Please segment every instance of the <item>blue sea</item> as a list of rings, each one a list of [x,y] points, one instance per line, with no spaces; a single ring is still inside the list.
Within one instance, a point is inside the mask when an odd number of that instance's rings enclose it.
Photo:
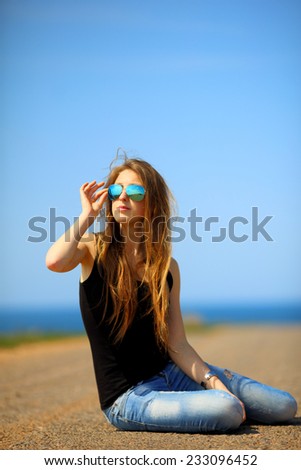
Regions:
[[[202,305],[199,304],[183,305],[182,310],[184,319],[195,321],[208,325],[217,324],[245,324],[249,323],[282,324],[301,324],[301,303],[282,303],[256,304],[220,304],[216,305],[212,304]],[[79,308],[78,306],[70,307],[22,307],[11,307],[0,308],[0,334],[21,333],[82,333],[84,329]]]

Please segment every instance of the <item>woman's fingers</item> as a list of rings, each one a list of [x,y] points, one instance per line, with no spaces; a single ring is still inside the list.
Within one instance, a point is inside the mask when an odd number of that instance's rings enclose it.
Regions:
[[[96,183],[96,180],[93,181],[89,183],[88,182],[83,184],[81,188],[81,189],[87,197],[91,198],[95,192],[103,186],[104,186],[105,182]]]
[[[107,189],[103,189],[103,190],[96,192],[93,196],[93,200],[96,201],[104,194],[106,194],[107,196],[108,191]]]
[[[243,409],[243,421],[247,420],[246,419],[246,414],[245,407],[242,401],[241,404],[241,405]]]
[[[92,186],[96,184],[96,180],[91,181],[93,182],[87,182],[83,184],[81,188],[86,191],[90,189]]]
[[[95,179],[94,181],[84,183],[81,187],[80,190],[83,211],[89,211],[92,215],[97,215],[102,208],[103,205],[108,196],[107,197],[108,189],[106,188],[101,188],[106,184],[103,182],[97,183]]]

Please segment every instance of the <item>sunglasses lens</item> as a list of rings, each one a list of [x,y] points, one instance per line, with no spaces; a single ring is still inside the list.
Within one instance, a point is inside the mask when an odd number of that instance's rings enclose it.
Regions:
[[[121,185],[117,184],[112,184],[114,185],[110,185],[108,189],[108,196],[110,200],[115,200],[119,197],[122,192],[123,189]]]
[[[131,198],[134,201],[139,202],[143,200],[145,195],[145,190],[142,186],[132,184],[134,185],[129,185],[126,189],[126,193],[130,199]]]

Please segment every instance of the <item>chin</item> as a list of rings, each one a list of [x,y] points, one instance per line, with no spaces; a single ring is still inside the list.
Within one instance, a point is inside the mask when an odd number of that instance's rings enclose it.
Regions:
[[[113,214],[113,216],[116,222],[121,224],[125,224],[129,223],[130,219],[130,217],[126,215],[122,214],[116,212],[116,213]]]

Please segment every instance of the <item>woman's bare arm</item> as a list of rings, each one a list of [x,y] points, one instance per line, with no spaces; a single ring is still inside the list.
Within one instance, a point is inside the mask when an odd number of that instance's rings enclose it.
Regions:
[[[233,395],[221,381],[218,377],[213,376],[207,383],[204,378],[205,374],[210,370],[204,361],[189,343],[186,337],[180,306],[180,274],[178,265],[176,261],[172,258],[170,267],[170,271],[173,277],[173,286],[170,295],[170,305],[168,322],[169,340],[169,354],[172,359],[184,373],[198,383],[204,382],[205,380],[206,384],[206,388],[211,389],[223,390]],[[243,410],[245,406],[241,403]]]
[[[92,224],[99,213],[107,197],[107,189],[102,189],[98,191],[104,184],[104,182],[99,183],[93,182],[83,184],[80,189],[80,193],[82,208],[82,212],[77,220],[49,249],[46,256],[46,266],[51,270],[57,272],[66,272],[75,268],[79,263],[83,263],[86,257],[90,254],[94,246],[94,239],[93,235],[85,237],[83,241],[83,237],[88,229]]]
[[[178,265],[176,261],[172,258],[170,268],[173,279],[173,286],[170,295],[170,303],[168,320],[169,342],[169,353],[173,361],[190,377],[197,382],[200,383],[204,380],[204,376],[209,369],[201,357],[196,352],[187,340],[181,312],[180,305],[180,275]]]

